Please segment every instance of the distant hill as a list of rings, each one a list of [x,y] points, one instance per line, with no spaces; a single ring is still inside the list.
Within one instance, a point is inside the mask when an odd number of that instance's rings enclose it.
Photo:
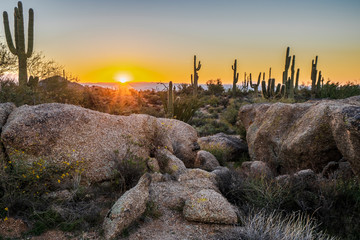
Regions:
[[[62,84],[66,84],[67,88],[78,90],[83,90],[84,88],[84,86],[78,83],[69,81],[66,79],[60,76],[53,76],[40,81],[39,84],[39,86],[44,88],[45,89],[50,87],[50,88],[55,85]]]

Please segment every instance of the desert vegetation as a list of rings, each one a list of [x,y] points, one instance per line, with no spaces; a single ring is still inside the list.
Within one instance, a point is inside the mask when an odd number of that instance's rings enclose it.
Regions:
[[[358,144],[358,105],[346,99],[338,105],[349,105],[339,110],[342,121],[325,116],[320,128],[314,130],[314,146],[325,143],[332,147],[321,152],[324,160],[331,154],[340,158],[326,162],[325,166],[314,166],[317,162],[298,163],[293,158],[281,163],[279,155],[285,154],[272,145],[270,156],[259,156],[247,140],[250,129],[254,119],[247,121],[248,116],[239,118],[242,108],[256,103],[269,108],[277,103],[290,104],[308,103],[313,104],[338,100],[360,95],[360,84],[325,81],[323,74],[317,67],[319,59],[316,55],[311,64],[311,86],[299,85],[300,69],[296,67],[296,57],[290,55],[290,48],[286,48],[285,63],[282,79],[275,79],[270,73],[260,72],[256,80],[250,72],[240,81],[237,58],[229,69],[233,71],[232,85],[226,88],[221,79],[208,79],[204,85],[199,84],[202,64],[194,54],[190,83],[176,84],[171,81],[160,91],[151,90],[117,89],[84,86],[55,61],[49,60],[40,52],[33,52],[34,36],[34,10],[29,10],[27,50],[25,44],[24,16],[22,2],[15,9],[14,29],[15,43],[11,34],[8,14],[4,11],[4,20],[6,43],[0,42],[0,102],[1,108],[0,219],[0,239],[26,239],[44,234],[50,230],[59,230],[69,238],[85,239],[88,233],[95,239],[110,238],[114,236],[129,238],[141,228],[171,215],[184,225],[191,221],[221,225],[211,236],[215,239],[271,239],[360,239],[360,183],[358,178],[356,152],[351,146]],[[191,213],[192,201],[198,203],[207,202],[213,196],[234,216],[217,216],[213,219]],[[268,133],[278,137],[276,129],[283,119],[279,116],[264,122],[258,120],[257,124],[269,126]],[[95,131],[97,137],[106,134],[114,137],[114,142],[98,142],[100,150],[82,139],[95,138]],[[129,206],[133,206],[136,218],[120,228],[112,226],[119,216],[133,217]],[[12,225],[19,218],[26,227],[15,236],[6,224]],[[87,165],[92,161],[81,156],[88,153],[95,158],[93,151],[101,152],[96,167]],[[61,131],[80,137],[73,143],[66,142],[67,137]],[[322,135],[330,130],[340,135],[329,139]],[[304,154],[289,147],[290,151],[300,157]],[[337,173],[338,166],[344,166],[344,174]],[[259,171],[251,166],[255,163],[263,167]],[[101,132],[97,121],[105,123]],[[18,71],[17,81],[10,76]],[[94,126],[98,128],[90,131],[83,128]],[[313,169],[298,169],[306,164]],[[342,138],[350,141],[345,143],[334,138]],[[233,225],[222,229],[224,223]],[[350,152],[346,160],[345,149]],[[347,131],[341,128],[343,121]],[[290,161],[296,162],[290,168]],[[95,177],[89,171],[98,173]],[[214,232],[204,228],[207,233]],[[191,198],[200,194],[200,198]],[[192,196],[185,195],[192,191]]]

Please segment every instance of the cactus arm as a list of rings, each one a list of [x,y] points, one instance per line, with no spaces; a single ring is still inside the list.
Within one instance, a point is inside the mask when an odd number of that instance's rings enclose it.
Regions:
[[[17,55],[17,51],[15,47],[13,42],[9,25],[8,15],[6,11],[4,12],[3,13],[3,17],[5,33],[7,44],[11,53],[15,55]]]
[[[23,9],[22,4],[19,0],[18,5],[18,7],[16,12],[17,18],[17,24],[18,32],[17,30],[18,35],[18,39],[17,48],[20,53],[24,53],[25,51],[25,41],[24,26]]]
[[[262,89],[262,94],[263,98],[267,99],[268,98],[267,93],[266,86],[266,82],[263,80],[261,83],[261,88],[262,86],[261,91]]]
[[[34,13],[33,9],[29,9],[29,15],[28,32],[28,47],[26,55],[28,59],[29,58],[30,58],[33,52],[34,34]]]
[[[200,70],[202,65],[201,66],[201,61],[198,62],[198,68],[197,66],[196,71],[199,71]]]
[[[269,73],[269,80],[271,77],[271,68],[270,66]]]
[[[299,76],[300,69],[298,67],[296,75],[295,90],[296,92],[298,90],[298,86]]]

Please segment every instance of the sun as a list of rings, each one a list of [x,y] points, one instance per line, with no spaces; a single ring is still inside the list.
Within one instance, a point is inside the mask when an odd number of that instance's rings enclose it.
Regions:
[[[115,80],[121,83],[125,83],[130,81],[132,80],[132,76],[128,73],[118,73],[117,75],[116,73]]]

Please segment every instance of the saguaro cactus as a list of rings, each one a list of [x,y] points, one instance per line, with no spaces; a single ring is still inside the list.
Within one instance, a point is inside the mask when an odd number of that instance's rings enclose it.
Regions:
[[[7,44],[9,48],[10,52],[18,57],[19,73],[19,86],[26,86],[27,82],[27,59],[30,58],[33,52],[34,32],[34,14],[33,9],[29,9],[28,35],[28,47],[26,52],[25,49],[25,43],[24,20],[22,3],[19,0],[18,7],[15,7],[14,14],[14,27],[15,45],[14,45],[10,31],[8,15],[6,11],[3,14],[3,18],[6,38]]]
[[[318,56],[316,56],[315,60],[312,60],[312,61],[311,78],[312,82],[311,97],[314,98],[315,98],[316,92],[316,84],[317,72],[318,72],[317,68]]]
[[[196,97],[198,89],[198,80],[199,76],[198,75],[198,71],[199,71],[201,67],[201,62],[199,61],[197,66],[196,64],[196,55],[194,55],[194,74],[191,76],[193,89],[193,93]]]
[[[167,111],[170,117],[173,117],[174,111],[174,102],[173,89],[173,85],[172,81],[169,82],[168,95],[168,101],[167,106],[168,104],[167,109],[169,111]]]
[[[258,78],[257,84],[254,83],[253,85],[252,80],[252,76],[250,72],[250,84],[251,88],[255,89],[254,90],[255,97],[258,97],[258,86],[260,85],[261,73],[261,71]]]
[[[239,73],[237,73],[237,59],[234,60],[234,65],[232,65],[233,75],[233,95],[235,98],[236,94],[236,84],[238,81],[239,77]]]
[[[283,85],[284,83],[285,85],[288,78],[288,72],[290,65],[291,57],[289,55],[290,51],[290,47],[287,47],[287,49],[285,59],[285,69],[283,73]]]
[[[288,89],[289,91],[289,95],[288,93],[289,98],[294,98],[294,86],[295,78],[294,80],[295,76],[295,55],[293,55],[291,69],[291,75]]]

